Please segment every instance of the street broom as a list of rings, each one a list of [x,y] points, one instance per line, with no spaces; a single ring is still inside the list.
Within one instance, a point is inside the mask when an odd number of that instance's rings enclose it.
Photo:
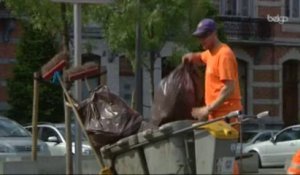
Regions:
[[[67,82],[71,83],[74,81],[78,80],[83,79],[89,92],[91,91],[91,88],[89,83],[88,82],[88,78],[90,77],[101,76],[106,73],[106,69],[105,67],[101,67],[97,64],[93,62],[88,62],[84,64],[85,65],[74,67],[76,68],[71,68],[65,71],[64,76]]]
[[[48,80],[52,77],[54,78],[53,79],[57,80],[61,86],[62,87],[65,98],[65,102],[70,106],[84,134],[88,140],[94,153],[95,153],[97,162],[101,167],[99,174],[105,175],[109,175],[112,174],[110,167],[106,167],[103,159],[101,155],[102,154],[97,154],[97,152],[93,146],[91,141],[87,133],[81,120],[80,115],[77,108],[76,107],[77,105],[73,98],[69,95],[67,88],[60,75],[58,72],[63,70],[67,62],[66,60],[67,60],[65,56],[63,56],[67,54],[63,53],[65,54],[59,54],[42,67],[41,74],[42,78]],[[76,80],[85,78],[85,79],[89,76],[98,75],[96,74],[101,74],[101,72],[98,65],[98,69],[95,69],[95,65],[88,64],[81,67],[74,68],[69,70],[69,72],[65,71],[64,79],[70,82],[70,81],[74,81]]]
[[[34,79],[33,88],[33,99],[32,120],[32,148],[32,159],[34,162],[37,158],[37,124],[38,118],[39,102],[38,104],[39,98],[39,90],[40,82],[46,82],[41,80],[49,80],[57,70],[62,70],[67,64],[68,60],[68,56],[67,52],[60,52],[54,56],[50,61],[41,67],[39,71],[34,72],[33,81]],[[69,169],[73,169],[68,167],[67,172]]]
[[[55,72],[62,70],[67,64],[69,55],[65,52],[61,52],[57,54],[51,59],[51,60],[42,66],[41,70],[41,74],[43,79],[48,80],[53,76]]]

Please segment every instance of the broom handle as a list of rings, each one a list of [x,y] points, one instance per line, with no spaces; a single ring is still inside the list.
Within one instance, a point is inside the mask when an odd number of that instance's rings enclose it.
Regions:
[[[39,73],[38,72],[34,72],[34,76],[33,93],[33,102],[32,119],[32,149],[31,156],[33,161],[36,161],[37,159],[37,134],[38,136],[37,127],[38,118],[39,102],[38,104],[39,98],[39,82],[37,78],[39,77]]]
[[[89,137],[84,128],[84,126],[80,118],[80,116],[78,112],[72,99],[68,93],[66,88],[60,77],[58,77],[59,81],[60,84],[66,97],[68,102],[69,102],[74,113],[79,124],[82,129],[84,134],[88,140],[88,141],[91,145],[91,147],[96,156],[97,161],[99,165],[101,165],[102,168],[105,167],[105,164],[101,156],[101,152],[100,155],[98,155],[95,149],[92,145],[92,143]]]
[[[84,78],[85,84],[89,93],[91,92],[91,88],[89,83],[87,77]]]

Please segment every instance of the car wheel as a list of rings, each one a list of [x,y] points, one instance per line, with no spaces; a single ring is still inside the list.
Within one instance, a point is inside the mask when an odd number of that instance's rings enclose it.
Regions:
[[[250,151],[250,152],[253,156],[257,156],[258,160],[258,164],[259,168],[262,168],[261,159],[259,153],[258,153],[255,151]]]

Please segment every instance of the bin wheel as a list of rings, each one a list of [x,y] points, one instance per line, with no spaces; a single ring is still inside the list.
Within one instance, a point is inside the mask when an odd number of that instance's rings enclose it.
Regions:
[[[252,154],[257,156],[258,160],[258,164],[259,168],[262,168],[261,159],[259,153],[258,153],[255,151],[250,151],[251,154],[252,152]]]

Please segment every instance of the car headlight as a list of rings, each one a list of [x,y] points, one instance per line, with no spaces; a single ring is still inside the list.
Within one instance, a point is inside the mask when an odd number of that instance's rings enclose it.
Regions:
[[[16,152],[14,148],[15,147],[10,146],[12,145],[4,144],[0,144],[0,153],[15,153]]]

